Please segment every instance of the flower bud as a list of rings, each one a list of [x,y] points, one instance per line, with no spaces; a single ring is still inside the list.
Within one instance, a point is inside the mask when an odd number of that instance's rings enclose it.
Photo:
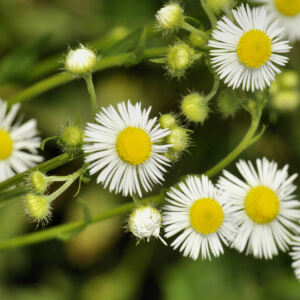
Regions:
[[[148,242],[151,237],[159,238],[163,241],[160,237],[160,231],[162,219],[160,212],[155,208],[151,206],[147,205],[148,206],[142,206],[137,208],[130,214],[128,224],[129,229],[133,235],[140,239],[146,238]]]
[[[47,180],[47,176],[41,172],[39,171],[36,171],[32,172],[29,178],[29,183],[31,188],[35,193],[39,194],[43,194],[46,192],[48,185]]]
[[[182,77],[187,69],[192,65],[193,61],[193,56],[196,52],[186,44],[182,43],[178,43],[170,47],[167,56],[167,68],[170,75],[178,78]]]
[[[65,62],[65,66],[66,70],[75,75],[83,75],[87,73],[92,71],[96,64],[97,58],[95,52],[81,45],[81,47],[75,50],[70,50],[66,58]]]
[[[207,0],[207,5],[215,14],[219,14],[222,10],[226,8],[229,9],[232,7],[233,1],[234,0]]]
[[[181,156],[182,152],[178,152],[173,150],[170,150],[164,153],[165,157],[169,159],[172,163],[174,163],[179,160],[179,159]]]
[[[157,12],[156,17],[158,24],[161,29],[170,30],[179,28],[183,25],[184,21],[183,9],[182,8],[179,4],[175,3],[169,3],[163,7]]]
[[[166,141],[168,144],[172,144],[172,148],[171,146],[170,149],[175,151],[180,152],[184,151],[188,146],[189,139],[188,135],[187,130],[181,127],[177,126],[172,129],[171,130],[170,134],[167,137]]]
[[[198,93],[191,93],[183,98],[181,105],[181,108],[182,112],[189,121],[199,123],[203,123],[206,119],[208,117],[209,109],[207,104],[205,101],[204,97],[203,97]]]
[[[51,213],[50,202],[47,196],[39,195],[32,193],[30,193],[25,195],[23,200],[24,202],[25,210],[29,217],[34,221],[39,223],[42,222],[46,222],[49,218]]]
[[[61,140],[63,144],[67,149],[71,150],[76,148],[77,147],[82,145],[83,141],[83,130],[80,128],[76,126],[67,126],[63,131],[61,135]]]
[[[171,129],[177,126],[177,122],[176,117],[172,114],[162,114],[159,120],[161,128],[166,129]]]
[[[237,111],[240,107],[240,103],[239,102],[231,91],[226,91],[222,93],[221,93],[218,98],[218,102],[217,104],[220,112],[225,118],[232,117],[234,116]]]
[[[192,46],[196,48],[200,48],[206,45],[207,43],[207,38],[206,40],[202,37],[197,34],[196,34],[192,32],[191,32],[189,36],[189,41]],[[205,33],[204,31],[203,33]]]
[[[298,91],[292,90],[283,90],[283,91],[276,93],[271,99],[271,105],[276,109],[282,111],[292,111],[296,109],[299,106],[300,102],[300,96]]]

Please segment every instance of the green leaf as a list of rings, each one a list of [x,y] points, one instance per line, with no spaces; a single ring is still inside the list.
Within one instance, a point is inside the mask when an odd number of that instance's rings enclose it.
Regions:
[[[134,49],[134,48],[139,42],[144,31],[144,29],[143,28],[139,28],[129,35],[106,50],[103,52],[103,56],[109,56],[124,53],[128,52]]]

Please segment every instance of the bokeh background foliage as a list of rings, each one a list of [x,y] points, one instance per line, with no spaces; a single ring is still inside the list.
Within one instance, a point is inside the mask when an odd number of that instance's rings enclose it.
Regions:
[[[185,300],[201,299],[248,300],[300,300],[300,285],[296,280],[290,267],[290,257],[282,254],[270,262],[257,260],[227,249],[224,257],[204,262],[181,258],[181,255],[157,241],[135,245],[136,241],[123,231],[127,218],[119,217],[90,226],[70,241],[53,241],[15,250],[0,253],[0,299],[7,300],[63,299],[104,300],[160,299]],[[0,0],[0,97],[7,99],[32,83],[59,71],[66,50],[80,42],[90,44],[100,49],[98,53],[102,55],[109,52],[113,44],[131,32],[147,24],[153,24],[155,12],[161,7],[163,1],[115,0]],[[192,90],[207,92],[213,80],[202,62],[197,63],[180,82],[167,78],[160,65],[145,62],[136,66],[109,69],[95,74],[95,86],[99,102],[104,105],[130,99],[152,106],[155,113],[172,111],[177,112],[181,96]],[[171,185],[182,174],[205,171],[232,149],[247,129],[248,123],[246,113],[240,111],[234,119],[224,120],[218,111],[215,101],[212,102],[210,119],[203,126],[193,127],[193,142],[188,152],[167,177],[167,185]],[[33,117],[37,119],[43,137],[57,135],[67,121],[74,122],[79,112],[84,122],[90,117],[89,100],[83,81],[77,80],[39,96],[23,105],[22,110],[27,118]],[[276,160],[281,164],[290,163],[292,172],[298,172],[300,167],[300,129],[299,109],[289,113],[281,113],[268,106],[262,118],[268,129],[262,139],[243,154],[244,158],[254,159],[263,156]],[[0,209],[0,238],[4,239],[36,230],[35,226],[27,222],[20,199],[16,199]],[[82,194],[92,213],[98,213],[124,202],[122,198],[111,195],[93,183],[83,188]],[[77,219],[83,216],[82,209],[72,197],[75,187],[55,201],[54,216],[49,226]],[[204,19],[204,15],[198,0],[189,0],[184,3],[187,14]],[[167,45],[169,41],[158,33],[148,35],[147,44],[154,46]],[[299,45],[295,45],[292,51],[289,68],[298,71],[300,66]],[[60,149],[51,141],[46,148],[45,155],[48,159],[60,153]],[[76,162],[56,170],[56,174],[67,174],[76,168]]]

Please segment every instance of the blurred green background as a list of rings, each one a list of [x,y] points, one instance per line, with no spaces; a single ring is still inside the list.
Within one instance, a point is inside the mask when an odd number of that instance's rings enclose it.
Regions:
[[[66,299],[101,300],[169,299],[174,300],[213,299],[236,300],[300,300],[300,285],[294,277],[289,256],[283,254],[271,261],[260,261],[227,249],[223,257],[204,262],[181,258],[180,254],[156,240],[136,246],[136,240],[124,231],[126,216],[93,225],[68,242],[54,241],[0,253],[0,300]],[[142,1],[138,0],[0,0],[0,97],[5,99],[44,77],[60,71],[61,63],[68,48],[93,41],[100,48],[98,52],[101,56],[116,41],[121,39],[133,30],[147,24],[153,24],[155,12],[162,6],[163,1],[155,0]],[[100,104],[105,105],[129,99],[153,106],[153,113],[178,112],[179,100],[189,91],[208,92],[213,79],[202,61],[194,66],[180,82],[168,78],[160,65],[148,62],[129,68],[116,68],[97,73],[94,78],[97,95]],[[205,171],[216,163],[238,143],[250,123],[247,114],[241,111],[233,118],[225,119],[220,115],[215,99],[211,104],[211,115],[203,126],[190,126],[193,131],[191,148],[167,176],[167,185],[171,185],[183,174]],[[79,112],[84,122],[90,118],[89,99],[83,81],[77,80],[39,96],[21,106],[26,119],[34,117],[38,120],[39,128],[43,137],[57,135],[68,122],[74,123]],[[263,123],[267,125],[267,131],[259,142],[242,154],[243,158],[253,159],[264,156],[277,161],[281,165],[289,163],[291,172],[298,172],[300,167],[300,112],[298,107],[289,112],[282,112],[269,105],[264,112]],[[0,209],[0,238],[4,239],[36,230],[35,225],[28,223],[19,198]],[[112,195],[92,183],[82,189],[82,196],[87,202],[91,210],[95,214],[130,200]],[[48,227],[82,217],[82,210],[73,198],[75,187],[55,201],[53,218]],[[203,13],[198,0],[189,0],[184,2],[187,14],[203,19]],[[296,43],[292,51],[288,68],[298,72],[300,65],[300,48]],[[167,45],[171,38],[163,38],[158,32],[149,36],[148,45]],[[50,158],[60,153],[60,149],[52,142],[46,145],[45,157]],[[76,162],[55,171],[56,174],[68,174],[77,167]],[[228,168],[235,172],[234,163]]]

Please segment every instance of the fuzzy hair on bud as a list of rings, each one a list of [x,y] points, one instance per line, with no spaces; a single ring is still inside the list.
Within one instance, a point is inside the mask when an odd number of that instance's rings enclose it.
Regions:
[[[35,193],[40,194],[44,194],[46,191],[48,186],[47,177],[45,174],[39,171],[35,171],[33,172],[32,172],[29,178],[29,184],[31,188]]]
[[[68,54],[67,55],[65,62],[65,66],[66,70],[75,75],[81,76],[92,71],[96,64],[97,58],[95,52],[81,45],[78,49],[74,50],[70,50]]]
[[[47,196],[34,194],[35,193],[29,193],[24,196],[23,200],[26,214],[35,222],[40,223],[47,223],[50,217],[51,213],[50,202]]]
[[[165,243],[160,236],[160,232],[162,220],[162,217],[159,211],[155,208],[149,205],[145,205],[147,206],[142,206],[137,208],[130,214],[128,224],[129,229],[131,233],[139,239],[145,239],[149,241],[151,237],[159,238],[163,243]]]
[[[171,129],[177,126],[177,122],[176,117],[172,114],[162,114],[160,117],[159,121],[161,128],[166,129]]]
[[[220,94],[218,98],[218,102],[217,103],[219,112],[226,118],[230,117],[234,117],[235,113],[237,112],[240,107],[240,102],[236,98],[232,92],[232,91],[227,90]]]
[[[67,126],[63,131],[61,135],[61,139],[63,144],[67,147],[70,148],[74,148],[79,146],[82,145],[83,141],[83,130],[80,128],[76,126]]]
[[[195,93],[188,94],[188,95],[184,97],[181,103],[181,109],[183,114],[189,121],[197,123],[202,123],[207,119],[209,112],[209,108],[203,96],[199,95],[201,94],[195,92]]]
[[[175,77],[179,78],[183,76],[184,76],[186,70],[191,66],[194,61],[194,57],[195,53],[194,49],[190,48],[187,44],[183,43],[178,43],[170,47],[167,56],[167,67],[168,73],[173,77]]]
[[[163,7],[158,11],[156,15],[156,19],[158,23],[159,28],[167,30],[172,30],[180,28],[183,25],[184,21],[183,9],[182,8],[178,3],[172,2]]]
[[[202,37],[199,35],[192,32],[191,32],[189,36],[189,41],[192,46],[196,48],[200,48],[206,45],[207,44],[207,40],[206,40]],[[204,31],[203,33],[205,33]]]
[[[176,128],[171,129],[171,131],[169,135],[166,140],[167,143],[172,145],[172,147],[170,147],[170,149],[177,152],[181,152],[185,150],[188,146],[189,142],[189,138],[187,130],[179,126],[174,127]]]

